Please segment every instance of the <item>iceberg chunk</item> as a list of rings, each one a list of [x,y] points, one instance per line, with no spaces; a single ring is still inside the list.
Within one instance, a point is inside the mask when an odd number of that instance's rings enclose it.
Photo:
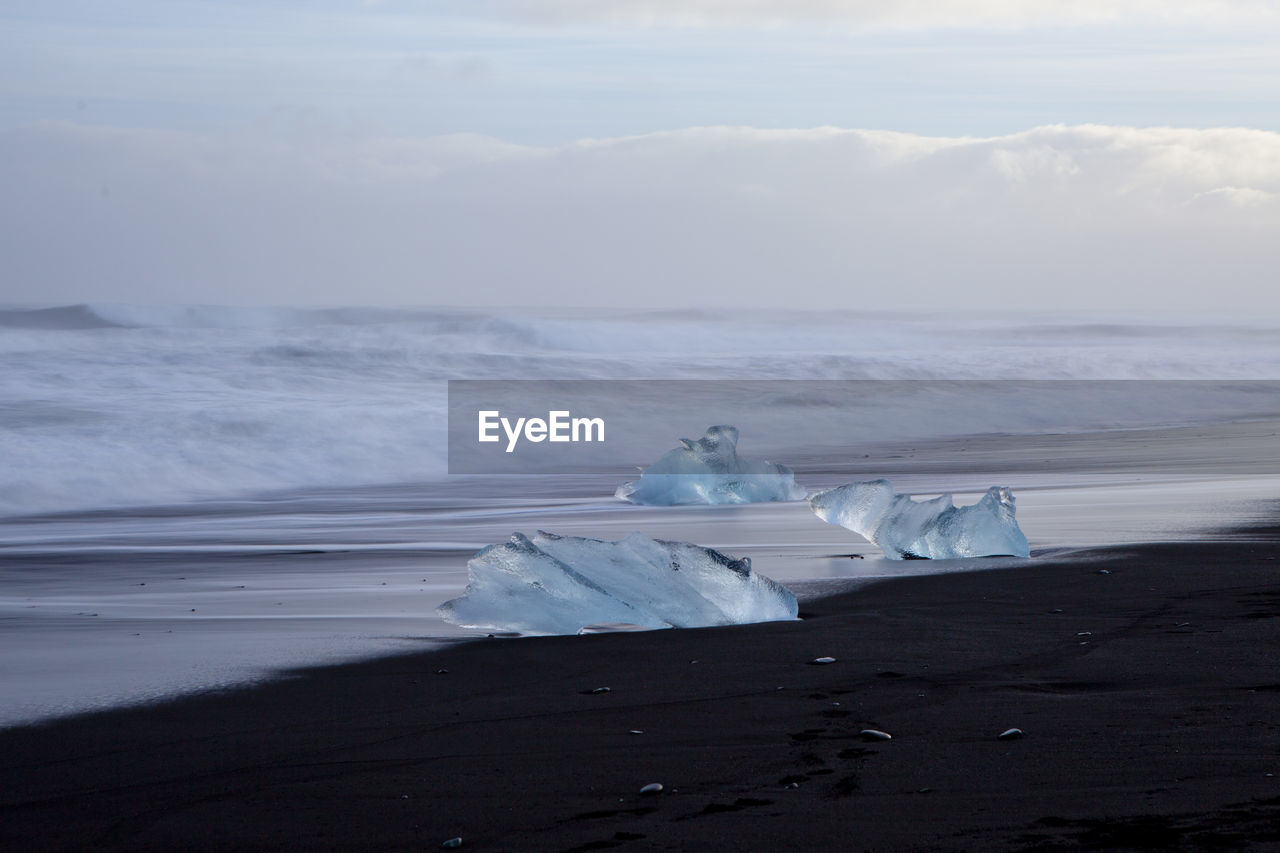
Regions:
[[[716,551],[688,543],[653,540],[636,533],[616,542],[557,535],[540,531],[531,538],[516,532],[508,542],[487,546],[468,562],[469,582],[464,595],[440,605],[437,611],[446,621],[467,628],[512,631],[528,634],[574,634],[587,625],[618,623],[649,628],[695,627],[796,619],[798,606],[793,592],[750,569],[750,558],[734,559]]]
[[[669,451],[643,471],[640,480],[623,484],[616,491],[616,497],[636,504],[653,505],[726,504],[801,500],[807,492],[795,483],[792,470],[783,465],[765,461],[742,459],[737,454],[738,431],[734,426],[718,425],[709,428],[700,440],[681,439],[682,447]]]
[[[888,480],[851,483],[812,495],[810,507],[822,520],[853,530],[880,547],[890,559],[939,559],[1003,555],[1029,557],[1029,545],[1015,518],[1015,500],[1009,487],[993,487],[974,505],[955,507],[949,494],[921,502],[894,492]]]

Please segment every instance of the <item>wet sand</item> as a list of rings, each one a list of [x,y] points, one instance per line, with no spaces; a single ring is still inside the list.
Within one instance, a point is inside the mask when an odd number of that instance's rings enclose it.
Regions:
[[[308,670],[272,684],[0,731],[0,846],[16,850],[435,849],[454,836],[475,850],[935,850],[1195,848],[1280,845],[1280,529],[1272,527],[1200,542],[1122,546],[1018,568],[899,579],[804,604],[801,622],[631,634],[486,640],[364,663]],[[866,741],[858,734],[867,727],[890,732],[891,741]],[[1013,726],[1025,734],[1010,741],[996,736]],[[660,794],[640,795],[642,785],[662,783]]]

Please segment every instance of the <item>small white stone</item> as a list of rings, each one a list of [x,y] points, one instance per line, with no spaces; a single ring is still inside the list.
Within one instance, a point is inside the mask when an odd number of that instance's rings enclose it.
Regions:
[[[892,735],[884,731],[873,729],[864,729],[859,732],[859,736],[864,740],[873,741],[887,741],[892,739]]]
[[[611,688],[606,686],[602,687],[598,687],[591,690],[591,694],[602,694],[606,693],[611,692]]]
[[[1002,740],[1009,740],[1022,737],[1024,733],[1021,729],[1015,728],[1010,728],[996,736]]]
[[[445,849],[454,849],[462,847],[462,837],[455,837],[444,841],[440,846]]]
[[[644,734],[644,730],[629,730],[629,734],[636,735],[640,735]]]
[[[836,659],[833,657],[825,656],[813,659],[810,663],[817,665],[823,665],[835,663]]]
[[[659,793],[663,791],[663,785],[660,783],[654,782],[656,783],[650,783],[645,785],[641,788],[639,793],[643,795],[651,795]]]

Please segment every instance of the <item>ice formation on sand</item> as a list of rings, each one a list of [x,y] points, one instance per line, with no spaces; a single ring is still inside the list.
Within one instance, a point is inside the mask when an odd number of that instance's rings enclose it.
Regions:
[[[508,542],[487,546],[468,562],[469,582],[464,595],[440,605],[437,612],[448,622],[464,627],[538,634],[575,634],[584,626],[601,623],[627,623],[649,628],[694,627],[796,619],[797,598],[784,586],[751,571],[749,558],[735,560],[716,551],[688,543],[653,540],[636,533],[616,542],[556,535],[540,531],[531,538],[516,532]]]
[[[1015,500],[1009,488],[993,487],[974,505],[955,507],[950,494],[918,502],[908,496],[894,493],[888,480],[851,483],[813,495],[810,499],[811,508],[822,520],[853,530],[881,548],[890,559],[937,559],[1003,555],[1029,557],[1028,541],[1015,520]]]
[[[800,500],[806,496],[805,490],[795,484],[793,472],[786,466],[766,461],[742,459],[737,454],[738,429],[732,426],[719,425],[708,428],[700,440],[681,439],[682,447],[669,451],[644,470],[640,480],[622,484],[615,493],[618,498],[637,504],[651,505],[726,504]]]

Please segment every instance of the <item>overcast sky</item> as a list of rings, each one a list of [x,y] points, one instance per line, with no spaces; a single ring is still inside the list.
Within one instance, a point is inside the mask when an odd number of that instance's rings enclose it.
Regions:
[[[1218,0],[1023,2],[1016,0],[448,0],[194,1],[7,0],[0,16],[0,302],[118,301],[432,304],[771,305],[860,307],[970,306],[1276,311],[1280,304],[1280,18],[1273,3]]]

